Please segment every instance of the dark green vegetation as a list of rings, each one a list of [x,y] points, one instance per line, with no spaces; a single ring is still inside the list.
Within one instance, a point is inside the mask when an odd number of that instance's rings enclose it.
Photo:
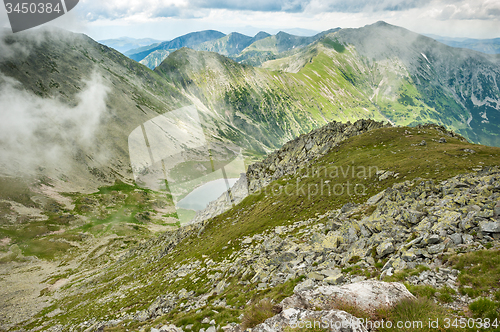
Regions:
[[[458,277],[461,285],[459,290],[461,294],[466,294],[473,298],[480,296],[487,296],[490,292],[494,291],[496,300],[500,300],[500,287],[498,275],[500,275],[500,251],[496,250],[491,250],[487,251],[481,251],[469,253],[458,256],[449,257],[449,263],[456,268],[464,272]]]

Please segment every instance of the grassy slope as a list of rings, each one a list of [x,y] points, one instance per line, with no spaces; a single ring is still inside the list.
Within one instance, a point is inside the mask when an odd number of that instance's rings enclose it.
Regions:
[[[338,208],[349,202],[362,203],[370,196],[401,181],[423,178],[439,181],[467,171],[479,166],[500,165],[500,149],[469,144],[458,139],[447,137],[448,143],[442,144],[432,141],[444,136],[434,129],[388,128],[378,130],[349,139],[336,149],[303,171],[303,175],[309,173],[310,177],[303,177],[299,174],[275,181],[268,188],[276,189],[289,185],[291,196],[270,191],[249,197],[233,209],[210,221],[201,232],[189,235],[166,256],[158,255],[166,247],[173,247],[158,239],[142,246],[126,259],[110,265],[92,278],[76,278],[67,286],[71,293],[46,310],[47,312],[58,307],[64,308],[65,313],[55,318],[62,323],[76,322],[95,317],[113,317],[123,309],[130,311],[147,308],[159,294],[164,294],[169,291],[176,292],[183,288],[196,291],[200,294],[208,290],[205,285],[209,284],[206,274],[195,280],[193,274],[178,278],[175,283],[166,278],[165,274],[188,262],[212,260],[233,262],[237,258],[230,256],[233,251],[239,249],[239,243],[228,244],[235,239],[263,232],[279,225],[286,225],[298,220],[304,220],[327,211]],[[223,321],[235,321],[241,310],[217,308],[218,314],[212,312],[215,300],[225,297],[229,304],[242,308],[248,299],[265,297],[280,298],[289,294],[298,280],[288,282],[279,289],[270,289],[258,292],[236,283],[241,276],[226,276],[231,284],[222,294],[209,298],[207,306],[201,313],[185,313],[181,310],[176,310],[158,320],[155,324],[168,320],[181,324],[195,323],[201,328],[198,318],[212,316]],[[348,180],[353,184],[363,185],[366,189],[365,195],[315,195],[310,197],[294,190],[300,178],[300,185],[320,185],[324,177],[312,176],[312,169],[321,166],[334,166],[345,169],[347,175],[338,177],[328,177],[333,183],[346,185]],[[382,181],[366,176],[361,177],[346,170],[353,166],[374,166],[399,173],[399,179],[392,178]],[[424,139],[429,143],[425,146],[413,146]],[[474,154],[463,152],[467,148],[476,150]],[[127,328],[138,327],[141,323],[135,323]],[[121,327],[113,331],[125,331]]]
[[[21,255],[12,255],[4,257],[0,262],[4,263],[13,260],[23,261],[25,256],[35,256],[41,259],[59,259],[72,252],[78,252],[81,245],[90,237],[98,238],[112,234],[123,237],[128,246],[155,235],[148,227],[152,225],[167,226],[177,226],[175,210],[171,204],[171,197],[164,193],[157,193],[117,181],[115,185],[98,188],[98,192],[91,194],[72,193],[64,194],[74,205],[74,209],[64,206],[53,199],[49,199],[40,205],[35,203],[37,195],[17,182],[11,184],[5,179],[1,179],[2,183],[9,191],[13,200],[33,209],[40,208],[40,218],[27,218],[22,224],[0,223],[0,238],[6,238],[10,239],[9,245],[16,245],[20,250]],[[12,197],[13,188],[23,192]],[[0,247],[0,253],[8,252],[8,247]],[[162,213],[157,210],[164,211],[171,209],[171,213]],[[159,230],[165,229],[160,226]]]

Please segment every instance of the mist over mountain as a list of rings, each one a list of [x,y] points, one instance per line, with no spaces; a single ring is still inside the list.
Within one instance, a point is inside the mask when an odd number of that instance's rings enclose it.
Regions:
[[[102,82],[100,97],[87,99],[103,100],[97,108],[98,117],[88,117],[97,129],[92,129],[95,150],[119,152],[120,165],[128,162],[125,136],[142,122],[164,112],[193,103],[202,109],[221,129],[218,136],[241,145],[254,153],[263,154],[276,148],[288,140],[333,120],[353,121],[366,117],[402,125],[415,125],[426,121],[441,124],[460,133],[474,142],[499,146],[500,139],[497,133],[500,122],[499,63],[497,57],[468,50],[453,48],[404,29],[381,22],[359,29],[333,29],[311,37],[297,37],[282,32],[272,37],[262,32],[251,38],[240,34],[224,35],[214,31],[195,33],[164,43],[162,47],[173,48],[189,45],[246,58],[238,63],[217,53],[183,48],[170,54],[153,72],[118,53],[83,36],[55,30],[3,36],[1,73],[9,79],[2,82],[4,99],[15,90],[33,94],[34,98],[22,97],[9,100],[27,100],[42,110],[58,108],[43,106],[44,101],[65,104],[76,112],[88,82]],[[53,121],[56,127],[63,127],[72,132],[70,120]],[[245,65],[251,59],[263,60],[262,68]],[[83,152],[91,170],[95,161],[91,152]],[[50,148],[36,149],[51,151],[50,143],[57,140],[54,136],[46,141]],[[275,60],[264,61],[261,54],[267,54]],[[116,124],[114,117],[125,123],[126,127]],[[54,130],[44,124],[47,135]],[[164,54],[159,54],[155,61],[159,63]],[[35,125],[31,132],[41,134]],[[38,108],[24,105],[25,110]],[[113,143],[103,137],[114,137]],[[90,144],[81,151],[90,151]],[[32,128],[21,122],[22,127]]]
[[[116,51],[100,44],[83,35],[79,35],[60,30],[42,30],[12,35],[6,34],[1,36],[2,49],[0,94],[2,99],[2,164],[9,164],[2,172],[15,171],[13,175],[22,175],[24,171],[29,174],[40,171],[53,178],[72,178],[71,184],[87,190],[110,179],[109,175],[114,171],[130,178],[127,138],[129,131],[160,112],[173,109],[180,103],[188,103],[184,97],[151,71]]]

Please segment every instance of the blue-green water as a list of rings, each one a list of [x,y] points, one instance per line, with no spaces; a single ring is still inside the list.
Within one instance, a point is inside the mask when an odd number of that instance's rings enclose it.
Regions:
[[[177,207],[180,208],[197,211],[206,208],[211,201],[215,200],[223,194],[227,190],[226,183],[224,179],[220,179],[213,181],[209,182],[199,187],[194,190],[176,204]],[[228,179],[229,185],[233,186],[238,179],[234,178],[232,179]]]

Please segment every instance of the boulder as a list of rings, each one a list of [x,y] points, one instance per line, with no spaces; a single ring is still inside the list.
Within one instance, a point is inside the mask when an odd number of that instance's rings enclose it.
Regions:
[[[318,329],[322,328],[331,331],[339,332],[344,331],[350,331],[367,332],[366,328],[362,325],[360,320],[347,312],[339,310],[325,310],[317,311],[300,308],[291,308],[284,310],[279,314],[254,327],[251,332],[279,332],[284,331],[290,328],[300,328],[309,330],[314,328]]]
[[[343,275],[340,270],[337,270],[336,273],[330,275],[325,279],[323,281],[331,285],[337,285],[345,281],[345,279]]]
[[[315,272],[311,272],[307,274],[307,276],[310,280],[311,279],[318,281],[322,281],[325,277],[322,274]]]
[[[428,247],[427,250],[429,254],[437,254],[443,252],[445,249],[446,245],[443,241],[443,243],[436,244]]]
[[[463,244],[462,243],[462,235],[458,233],[453,233],[455,234],[450,235],[450,238],[455,245]]]
[[[500,217],[500,201],[498,201],[494,208],[494,212],[496,217]]]
[[[482,232],[495,233],[500,233],[500,222],[486,222],[481,224],[481,230]]]
[[[183,332],[183,330],[182,329],[175,326],[176,325],[170,324],[172,325],[166,325],[162,326],[159,330],[161,332]],[[151,329],[151,332],[153,332],[153,329]]]
[[[294,295],[285,299],[280,303],[280,307],[284,310],[291,308],[313,309],[318,308],[324,310],[328,310],[332,308],[332,303],[336,300],[340,300],[358,304],[362,310],[371,311],[382,307],[394,305],[404,299],[413,299],[415,298],[406,288],[403,284],[395,282],[390,283],[373,280],[367,280],[342,286],[321,286],[314,289],[296,292]]]
[[[414,261],[417,257],[413,251],[404,251],[401,256],[401,260],[402,259],[407,262]]]
[[[296,285],[294,289],[294,293],[305,291],[312,289],[314,286],[314,281],[310,279],[306,279],[306,280]]]
[[[424,239],[421,243],[424,245],[433,245],[438,243],[441,242],[441,238],[436,234],[431,234],[431,235]]]
[[[385,241],[379,245],[376,249],[378,257],[381,258],[385,256],[394,252],[395,250],[395,248],[392,242],[390,241]]]
[[[402,210],[401,212],[401,216],[403,220],[404,221],[410,223],[414,225],[419,223],[422,219],[425,213],[413,210]]]
[[[374,205],[378,203],[384,196],[385,194],[385,190],[373,196],[367,200],[366,204],[369,205]]]

